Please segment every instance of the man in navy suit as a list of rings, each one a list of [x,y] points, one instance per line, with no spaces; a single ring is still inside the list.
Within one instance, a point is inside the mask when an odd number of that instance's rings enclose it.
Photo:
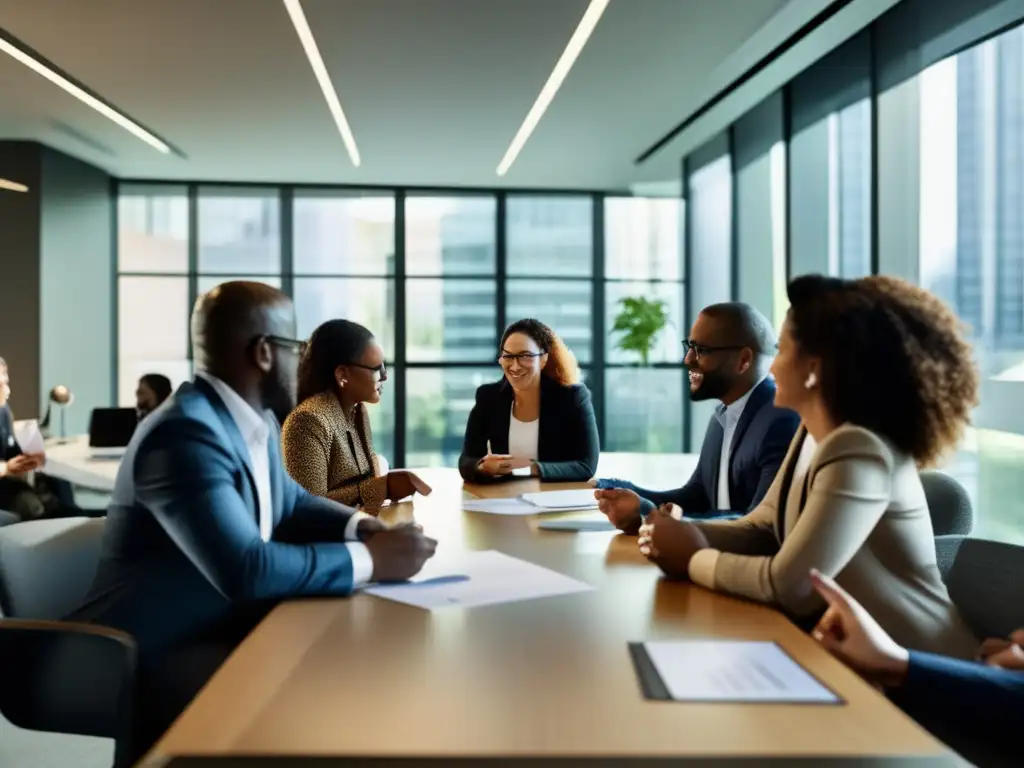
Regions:
[[[829,606],[812,634],[824,647],[870,682],[883,687],[893,701],[934,735],[973,763],[979,765],[1019,765],[1021,758],[1019,727],[1024,699],[1024,630],[1016,630],[1009,639],[988,639],[979,648],[978,660],[974,662],[907,650],[896,643],[864,608],[830,578],[815,571],[811,575],[812,583]]]
[[[707,429],[696,470],[688,482],[677,490],[659,491],[640,488],[625,480],[598,479],[596,495],[601,509],[620,530],[635,534],[640,526],[642,515],[660,505],[669,503],[679,506],[686,516],[700,518],[745,514],[760,502],[775,478],[800,421],[794,412],[773,407],[775,383],[767,376],[777,340],[768,320],[751,306],[735,302],[712,305],[700,312],[685,343],[691,400],[697,401],[716,399],[721,403]]]
[[[296,324],[293,303],[282,292],[257,283],[228,282],[200,298],[192,316],[192,339],[197,375],[139,425],[127,449],[117,476],[105,528],[101,562],[85,604],[68,618],[122,629],[136,638],[140,672],[136,734],[130,751],[135,759],[150,747],[232,650],[277,601],[304,596],[344,596],[368,581],[400,581],[415,575],[437,546],[413,524],[389,529],[374,518],[327,499],[311,496],[284,473],[279,451],[279,422],[294,405],[300,343],[294,340]]]

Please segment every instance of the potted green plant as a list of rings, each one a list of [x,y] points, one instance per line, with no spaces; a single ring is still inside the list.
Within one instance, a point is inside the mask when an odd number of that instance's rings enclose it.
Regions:
[[[616,403],[616,418],[619,450],[651,452],[661,452],[673,443],[671,431],[666,432],[663,413],[659,412],[658,403],[664,403],[666,394],[658,390],[663,384],[658,376],[652,379],[646,369],[649,365],[652,353],[660,335],[669,323],[667,302],[639,296],[622,298],[619,302],[620,308],[611,330],[617,336],[615,344],[618,349],[638,357],[637,364],[631,369],[622,370],[614,379],[617,394],[611,395]]]
[[[639,355],[641,365],[646,367],[649,363],[650,355],[659,335],[668,323],[667,303],[659,299],[653,300],[640,296],[623,298],[619,302],[621,308],[615,319],[612,330],[620,335],[616,344],[618,349]]]

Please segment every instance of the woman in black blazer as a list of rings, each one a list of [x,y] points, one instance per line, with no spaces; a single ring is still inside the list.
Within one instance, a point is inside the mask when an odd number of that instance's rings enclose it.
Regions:
[[[492,482],[511,478],[520,472],[548,481],[579,482],[591,479],[596,472],[599,450],[597,426],[589,392],[580,382],[580,372],[574,356],[561,339],[547,326],[534,319],[524,319],[510,325],[502,337],[499,358],[504,374],[502,381],[478,387],[476,402],[469,416],[459,467],[463,479],[470,483]]]

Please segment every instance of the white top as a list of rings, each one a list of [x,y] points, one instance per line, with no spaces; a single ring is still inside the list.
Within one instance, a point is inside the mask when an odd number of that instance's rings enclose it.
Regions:
[[[717,499],[717,510],[732,510],[729,489],[729,474],[731,451],[731,445],[736,428],[744,410],[754,390],[762,383],[763,379],[757,382],[741,397],[728,406],[722,405],[716,412],[716,417],[722,425],[724,430],[718,478]]]
[[[539,435],[539,418],[529,422],[521,422],[514,416],[514,403],[510,419],[508,445],[509,443],[509,455],[519,458],[525,458],[536,461],[538,457]]]
[[[257,488],[259,532],[263,542],[270,542],[273,531],[273,520],[269,439],[271,431],[266,414],[259,414],[243,398],[224,382],[202,371],[195,374],[211,385],[226,406],[248,449],[250,465]],[[344,532],[353,567],[353,583],[355,587],[363,585],[372,577],[373,567],[372,559],[366,546],[358,540],[356,531],[359,521],[368,515],[357,511],[349,521]]]

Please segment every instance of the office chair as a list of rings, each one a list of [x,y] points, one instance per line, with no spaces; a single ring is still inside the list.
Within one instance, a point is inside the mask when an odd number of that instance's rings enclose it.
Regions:
[[[920,476],[933,526],[934,536],[967,535],[973,528],[973,509],[969,496],[960,483],[950,476],[940,471],[922,471]]]
[[[109,738],[115,741],[115,768],[127,767],[136,681],[136,645],[128,634],[108,628],[59,620],[79,605],[92,582],[98,562],[104,519],[69,518],[24,522],[0,528],[0,617],[0,711],[10,722],[25,729]]]

